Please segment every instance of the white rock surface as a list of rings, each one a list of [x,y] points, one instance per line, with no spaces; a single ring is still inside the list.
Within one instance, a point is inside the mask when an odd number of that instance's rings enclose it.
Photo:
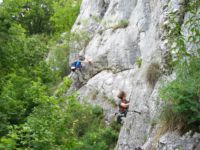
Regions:
[[[176,12],[179,20],[183,19],[184,14],[183,9],[184,0],[83,0],[80,14],[72,30],[72,32],[83,30],[90,34],[91,40],[82,53],[93,59],[93,64],[86,66],[84,73],[84,77],[87,81],[86,85],[79,89],[80,97],[81,100],[85,100],[95,105],[99,105],[103,107],[106,113],[106,120],[111,121],[117,109],[113,104],[113,100],[117,100],[116,96],[119,90],[124,90],[128,95],[128,99],[130,102],[129,112],[120,133],[115,150],[133,150],[139,147],[148,150],[152,148],[152,144],[155,134],[156,128],[152,125],[152,121],[158,116],[162,103],[158,97],[158,90],[161,85],[161,81],[165,77],[161,77],[155,85],[150,86],[146,78],[148,67],[153,63],[158,63],[162,69],[165,62],[164,56],[168,49],[168,41],[166,38],[166,32],[162,27],[169,23],[166,16],[171,12]],[[165,150],[171,150],[176,143],[170,143],[170,138],[165,136],[160,139],[158,149]],[[179,143],[186,141],[172,132],[169,136],[175,137],[174,141],[179,141]],[[140,57],[142,60],[142,66],[139,68],[136,62]],[[197,143],[192,140],[186,140],[194,147]],[[128,22],[127,27],[122,27],[122,21]],[[184,145],[183,148],[188,148],[188,145]],[[165,145],[161,146],[164,140]]]

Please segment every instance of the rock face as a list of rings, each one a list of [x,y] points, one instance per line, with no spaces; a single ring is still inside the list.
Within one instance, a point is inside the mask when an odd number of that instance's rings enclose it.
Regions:
[[[71,32],[76,32],[83,31],[89,34],[90,40],[86,47],[80,52],[86,56],[93,59],[93,63],[84,67],[83,76],[88,82],[79,89],[80,99],[85,100],[95,105],[99,105],[103,107],[106,113],[106,118],[109,124],[117,110],[115,103],[117,99],[116,96],[120,90],[124,90],[128,95],[128,99],[130,103],[129,111],[121,130],[115,150],[133,150],[139,148],[148,150],[153,149],[169,150],[182,148],[187,150],[198,149],[199,135],[195,135],[195,137],[186,138],[182,138],[175,133],[173,133],[161,136],[157,141],[156,147],[154,146],[157,127],[153,123],[155,119],[159,114],[162,104],[158,96],[159,87],[161,86],[161,81],[165,79],[164,75],[161,75],[165,62],[165,54],[168,50],[167,46],[168,42],[166,38],[166,31],[162,27],[168,23],[167,16],[170,12],[176,12],[179,20],[183,20],[185,14],[183,10],[184,0],[83,0],[80,14]],[[70,61],[75,59],[72,53]]]

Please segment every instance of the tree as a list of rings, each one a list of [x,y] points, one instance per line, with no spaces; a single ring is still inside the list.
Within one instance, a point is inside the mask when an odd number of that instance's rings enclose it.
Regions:
[[[80,5],[82,0],[58,0],[60,1],[55,1],[53,4],[53,8],[55,13],[52,15],[51,20],[52,21],[56,31],[59,33],[64,32],[69,32],[71,29],[79,13],[80,9]]]
[[[5,16],[11,20],[15,21],[17,23],[22,25],[22,27],[26,29],[29,34],[42,34],[40,33],[52,34],[53,32],[53,27],[50,21],[50,17],[52,16],[53,12],[52,5],[53,1],[51,0],[17,0],[19,1],[11,0],[6,0],[2,3],[3,13],[7,15]]]

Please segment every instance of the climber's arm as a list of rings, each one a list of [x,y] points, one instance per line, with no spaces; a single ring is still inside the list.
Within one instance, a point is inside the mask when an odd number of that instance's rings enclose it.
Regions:
[[[129,107],[129,103],[127,103],[127,104],[122,102],[120,105],[124,108],[128,108]]]
[[[92,59],[86,58],[86,59],[80,62],[84,63],[92,63]]]

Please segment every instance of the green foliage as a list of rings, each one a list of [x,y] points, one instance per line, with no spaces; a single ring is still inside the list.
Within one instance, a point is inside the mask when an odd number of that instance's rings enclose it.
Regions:
[[[72,79],[71,81],[68,77],[66,77],[63,79],[63,83],[62,81],[61,86],[60,84],[58,88],[55,92],[55,95],[59,97],[63,96],[65,93],[66,95],[66,93],[70,87],[72,83]]]
[[[29,116],[26,123],[18,127],[14,126],[8,136],[1,139],[1,146],[7,147],[12,142],[14,147],[23,149],[27,148],[32,149],[79,149],[109,149],[114,148],[115,144],[117,140],[118,132],[118,128],[110,127],[106,127],[102,120],[103,118],[103,112],[101,108],[95,107],[94,108],[90,106],[85,104],[83,105],[78,102],[75,95],[69,96],[66,104],[64,101],[65,106],[60,104],[63,102],[58,99],[45,97],[44,98],[48,98],[44,102],[34,109],[33,113]],[[8,145],[7,141],[11,141]]]
[[[35,0],[18,0],[17,2],[14,0],[5,0],[2,5],[3,9],[3,13],[10,19],[12,19],[17,23],[21,24],[27,31],[30,34],[36,34],[45,33],[49,34],[53,32],[53,27],[50,21],[50,17],[51,17],[53,13],[53,9],[52,6],[53,2],[50,0],[39,0],[41,1]]]
[[[55,1],[49,0],[17,0],[19,1],[11,0],[7,0],[2,3],[1,9],[2,8],[0,11],[3,16],[1,16],[1,20],[2,18],[6,24],[7,28],[9,28],[9,23],[12,19],[15,23],[20,24],[21,24],[22,27],[26,29],[29,34],[39,34],[44,33],[50,35],[55,34],[59,34],[63,32],[69,32],[77,17],[79,13],[80,9],[81,0],[76,1],[72,0],[66,0],[68,1],[62,0]],[[8,19],[3,19],[6,18]]]
[[[49,0],[4,0],[0,7],[0,71],[0,149],[4,150],[23,149],[53,149],[106,149],[113,149],[116,142],[119,130],[114,127],[110,127],[106,126],[103,119],[104,117],[102,108],[79,103],[76,98],[77,94],[66,98],[65,94],[71,85],[71,80],[64,78],[64,82],[59,87],[54,97],[51,91],[52,87],[58,79],[58,75],[64,75],[66,70],[65,67],[67,60],[66,58],[69,53],[69,43],[74,42],[78,43],[81,49],[85,47],[90,39],[87,33],[76,33],[72,35],[68,33],[61,40],[57,42],[59,33],[70,30],[79,12],[80,1],[74,1],[70,0],[66,1],[62,0],[53,1]],[[50,54],[54,55],[51,60]],[[46,62],[49,58],[51,61]],[[59,67],[59,71],[55,70]],[[52,53],[49,54],[49,49]]]
[[[0,55],[1,60],[0,63],[0,68],[2,72],[1,73],[3,74],[11,71],[13,67],[14,69],[16,66],[17,61],[21,61],[16,58],[20,55],[24,55],[20,52],[22,52],[25,36],[24,32],[26,31],[20,27],[22,26],[16,24],[12,24],[6,32],[3,28],[0,28],[1,29],[0,34],[1,32],[1,37],[2,37],[0,41],[1,42]],[[4,37],[4,34],[6,34],[8,35]],[[12,54],[17,53],[14,55]],[[15,47],[15,49],[12,48]],[[18,63],[17,65],[19,65]]]
[[[200,104],[199,100],[200,90],[199,84],[200,86],[200,80],[199,76],[200,72],[200,61],[199,57],[196,58],[192,58],[187,66],[183,65],[184,66],[179,66],[179,72],[177,72],[177,78],[166,86],[166,87],[162,89],[161,93],[161,97],[166,100],[171,101],[169,102],[173,104],[172,107],[172,111],[180,116],[182,116],[186,121],[188,125],[194,124],[200,122]]]
[[[73,1],[75,0],[58,0],[60,1],[56,1],[53,3],[53,7],[55,12],[53,16],[51,17],[51,21],[53,22],[55,29],[58,33],[60,33],[64,31],[70,32],[71,28],[73,25],[79,13],[80,9],[81,0]]]
[[[120,28],[126,28],[128,25],[129,24],[128,20],[120,20],[117,24],[112,27],[113,30],[116,30]]]
[[[160,115],[161,122],[162,128],[161,126],[160,133],[161,135],[168,131],[172,131],[176,130],[180,132],[180,133],[184,133],[187,129],[187,123],[186,123],[184,118],[175,112],[174,113],[173,106],[174,105],[167,104],[163,109]]]
[[[199,16],[197,15],[199,12],[198,7],[200,6],[200,2],[196,0],[192,1],[194,2],[189,2],[189,1],[185,3],[185,12],[189,12],[190,13],[187,19],[184,24],[182,24],[183,20],[178,20],[177,17],[176,13],[170,13],[168,17],[169,23],[165,25],[168,31],[167,38],[168,36],[169,43],[171,47],[171,52],[172,56],[176,59],[171,60],[173,61],[173,65],[176,66],[181,60],[184,61],[186,60],[182,58],[186,58],[189,57],[192,55],[196,55],[199,50],[198,45],[195,49],[193,46],[193,48],[188,50],[186,46],[187,45],[186,42],[194,45],[199,43],[199,38],[200,34],[199,27]],[[182,26],[187,30],[188,34],[189,35],[184,36],[184,34],[182,28],[181,30]]]
[[[102,22],[101,21],[101,18],[98,16],[93,15],[92,18],[92,19],[98,23]]]
[[[25,68],[27,70],[32,71],[32,68],[43,67],[45,68],[45,64],[43,63],[46,55],[48,51],[45,41],[42,36],[37,36],[37,35],[30,37],[27,38],[23,32],[25,30],[19,26],[15,24],[10,28],[9,33],[9,37],[10,35],[9,41],[3,42],[0,53],[1,53],[0,69],[2,70],[2,74],[6,74],[17,71],[21,68]]]
[[[100,34],[101,34],[105,31],[109,29],[112,29],[114,31],[121,28],[125,28],[128,27],[129,23],[129,21],[127,20],[121,20],[117,22],[117,23],[113,25],[112,21],[104,21],[102,22],[103,26],[103,28],[97,32],[99,33]]]
[[[136,59],[136,63],[138,67],[139,68],[140,68],[142,64],[142,58],[137,57],[139,58]]]
[[[47,91],[47,88],[40,83],[40,81],[34,81],[30,78],[14,74],[10,74],[9,77],[10,77],[8,81],[5,84],[0,96],[1,103],[0,110],[1,119],[0,128],[0,134],[2,135],[6,133],[8,125],[17,124],[23,123],[28,115],[32,112],[33,108],[39,104],[42,103],[43,99],[42,100],[44,93],[48,92]]]
[[[171,24],[169,30],[169,38],[171,43],[172,56],[176,59],[173,59],[174,70],[176,74],[176,79],[169,83],[162,89],[160,93],[162,98],[167,101],[170,105],[171,109],[170,108],[170,113],[179,118],[178,123],[176,123],[177,119],[170,118],[165,115],[162,120],[168,118],[168,122],[172,122],[173,126],[173,129],[177,128],[180,124],[184,124],[187,126],[183,128],[185,128],[200,131],[198,127],[200,123],[200,100],[199,102],[200,94],[200,80],[199,76],[200,72],[200,50],[198,46],[197,46],[200,38],[200,34],[198,23],[199,25],[199,19],[197,14],[199,11],[198,9],[200,5],[200,1],[195,1],[189,2],[185,5],[185,10],[189,12],[190,16],[182,26],[184,26],[188,33],[188,36],[184,36],[181,29],[181,24],[174,18],[174,14],[171,14],[170,20]],[[188,46],[188,43],[194,46]],[[164,114],[169,114],[168,112]]]
[[[5,135],[8,131],[8,125],[17,125],[25,122],[26,118],[38,104],[42,102],[41,95],[44,93],[48,92],[48,88],[45,86],[52,84],[55,79],[56,81],[55,75],[46,63],[45,58],[48,52],[48,49],[46,45],[48,38],[42,35],[26,36],[26,30],[14,19],[11,18],[21,10],[19,6],[23,5],[23,0],[15,2],[10,0],[4,2],[0,7],[0,11],[2,14],[0,21],[1,26],[0,29],[0,34],[1,38],[0,43],[1,44],[0,51],[0,100],[1,104],[0,113],[1,118],[0,123],[0,136]]]
[[[6,138],[4,137],[0,139],[0,149],[5,150],[11,150],[15,149],[16,145],[16,143],[13,139],[9,138]]]
[[[1,55],[0,66],[1,71],[0,76],[0,98],[1,106],[0,113],[1,117],[0,130],[0,135],[6,134],[8,125],[11,124],[18,124],[22,123],[27,116],[32,112],[32,108],[36,106],[37,102],[34,100],[39,98],[40,96],[37,90],[37,88],[43,87],[42,83],[43,84],[48,84],[53,81],[55,77],[53,73],[48,66],[44,61],[47,52],[47,48],[45,42],[42,38],[42,36],[38,36],[26,37],[24,33],[24,29],[21,26],[14,23],[7,32],[9,40],[2,42],[2,46],[0,51]],[[38,84],[36,89],[34,88],[35,84]],[[2,33],[4,32],[2,29]],[[35,90],[34,92],[31,90]]]
[[[64,43],[60,44],[50,44],[51,46],[51,48],[49,52],[48,61],[49,66],[51,67],[53,71],[57,73],[59,75],[63,77],[64,76],[68,73],[69,73],[70,68],[69,67],[68,63],[69,59],[68,60],[70,51],[69,45],[69,41],[67,38]]]

